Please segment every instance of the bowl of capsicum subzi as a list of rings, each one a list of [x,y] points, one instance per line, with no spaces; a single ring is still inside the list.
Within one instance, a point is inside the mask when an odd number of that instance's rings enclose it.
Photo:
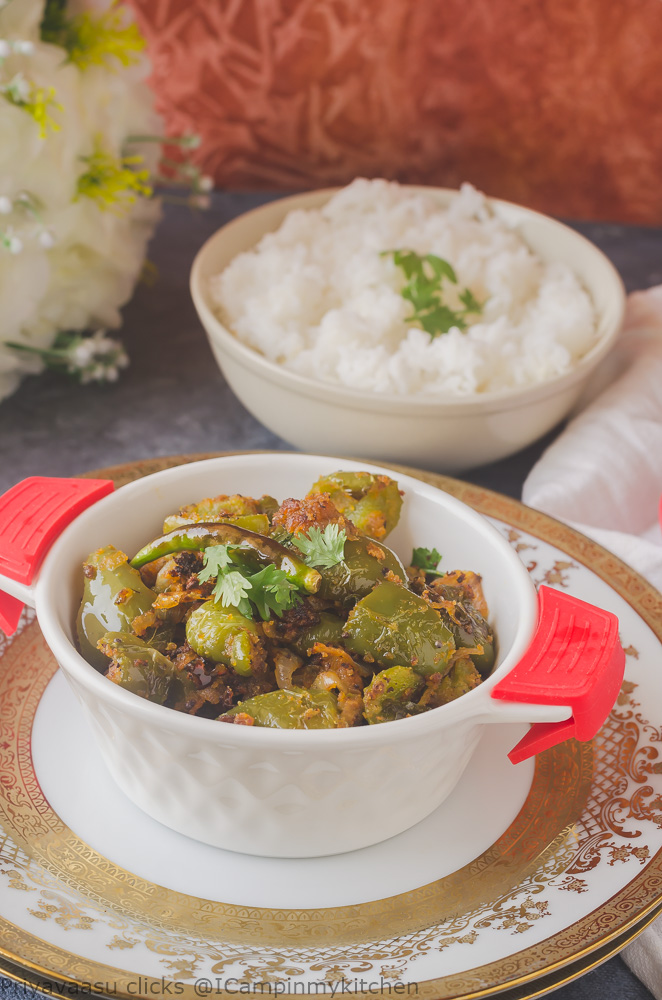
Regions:
[[[44,561],[34,594],[42,630],[89,718],[107,768],[124,792],[149,815],[179,832],[221,848],[269,856],[306,857],[353,850],[379,842],[412,826],[436,808],[456,785],[487,723],[559,720],[569,712],[556,706],[512,704],[491,699],[491,689],[523,656],[537,625],[537,597],[528,573],[507,541],[485,518],[451,496],[416,479],[367,464],[324,457],[282,453],[223,457],[173,468],[126,485],[80,514],[58,539]]]

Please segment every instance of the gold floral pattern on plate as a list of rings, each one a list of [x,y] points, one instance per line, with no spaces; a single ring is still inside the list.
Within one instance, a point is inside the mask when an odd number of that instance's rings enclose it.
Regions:
[[[652,911],[641,921],[621,935],[611,940],[609,944],[594,950],[589,955],[555,971],[538,977],[533,981],[498,992],[501,1000],[532,1000],[573,981],[585,974],[615,955],[633,940],[655,920],[662,915],[662,904]],[[36,989],[46,989],[51,995],[54,991],[54,983],[61,987],[55,990],[63,996],[65,987],[59,984],[63,982],[49,973],[33,972],[8,961],[0,959],[0,973],[15,982]],[[388,966],[382,973],[385,980],[402,981],[402,974],[391,974]],[[339,972],[335,967],[329,965],[330,982],[338,982],[332,978]],[[68,979],[68,983],[77,984],[82,980]]]
[[[35,626],[28,625],[14,642],[0,644],[0,759],[3,777],[0,814],[7,835],[0,852],[0,874],[8,888],[28,899],[27,910],[42,923],[105,934],[109,961],[141,944],[160,957],[165,975],[181,983],[186,995],[193,995],[191,979],[209,969],[217,976],[237,968],[245,979],[269,981],[307,975],[328,981],[370,972],[395,981],[411,980],[417,959],[454,947],[472,946],[488,931],[521,936],[550,915],[554,891],[581,895],[588,891],[587,879],[598,866],[637,865],[638,873],[606,903],[541,944],[534,944],[504,959],[460,973],[418,983],[420,996],[461,997],[539,977],[634,930],[657,904],[662,883],[662,851],[650,851],[643,827],[662,828],[662,786],[658,744],[662,734],[642,713],[634,683],[626,681],[615,709],[593,745],[569,742],[539,757],[529,796],[514,823],[488,851],[461,870],[411,892],[373,902],[320,910],[278,910],[216,903],[176,893],[135,877],[99,855],[64,826],[42,795],[30,760],[30,730],[39,699],[56,668]],[[615,557],[567,527],[506,497],[440,476],[393,467],[444,489],[504,524],[500,525],[538,583],[567,587],[579,566],[587,566],[609,584],[662,639],[662,596]],[[59,949],[0,918],[5,961],[90,982],[110,973],[120,992],[135,976]],[[170,466],[213,455],[153,460],[102,471],[119,485]],[[540,556],[537,539],[559,550],[551,563]],[[639,652],[629,643],[627,653],[635,659]]]

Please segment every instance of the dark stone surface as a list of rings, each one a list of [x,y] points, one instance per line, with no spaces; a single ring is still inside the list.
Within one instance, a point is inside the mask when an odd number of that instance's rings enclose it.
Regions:
[[[260,425],[241,405],[228,388],[216,366],[188,293],[188,273],[195,253],[210,234],[239,213],[271,199],[269,195],[217,193],[208,212],[196,215],[184,208],[169,206],[149,254],[161,277],[155,288],[141,286],[124,312],[123,336],[132,364],[115,386],[82,386],[54,374],[27,378],[13,397],[0,404],[0,491],[30,474],[69,476],[88,469],[160,455],[241,449],[289,449],[288,445]],[[608,224],[583,223],[575,226],[610,255],[630,291],[662,282],[662,232],[656,229]],[[554,994],[561,1000],[650,1000],[651,996],[618,957]],[[518,498],[526,475],[555,433],[516,455],[464,475],[468,480]],[[0,992],[9,1000],[33,994],[0,978]]]

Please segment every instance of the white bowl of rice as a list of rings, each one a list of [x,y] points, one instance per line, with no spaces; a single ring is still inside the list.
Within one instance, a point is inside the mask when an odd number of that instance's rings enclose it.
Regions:
[[[198,252],[191,274],[191,294],[220,368],[239,399],[264,425],[293,445],[304,450],[405,462],[446,471],[459,471],[505,457],[535,441],[569,414],[597,365],[611,348],[622,324],[626,293],[616,269],[597,247],[569,227],[533,211],[482,195],[467,184],[457,191],[359,179],[347,187],[284,198],[243,215],[216,232]],[[423,286],[411,285],[406,256],[423,268]],[[428,294],[429,303],[422,312],[420,296]],[[444,261],[442,278],[433,268]]]

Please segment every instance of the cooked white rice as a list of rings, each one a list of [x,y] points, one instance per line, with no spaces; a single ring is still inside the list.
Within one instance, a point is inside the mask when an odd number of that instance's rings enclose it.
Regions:
[[[277,232],[265,236],[253,250],[241,254],[219,275],[211,279],[211,292],[221,318],[239,339],[276,363],[315,379],[382,393],[463,396],[538,383],[569,370],[596,342],[595,315],[590,297],[566,264],[543,264],[514,230],[491,214],[484,196],[466,183],[447,211],[440,209],[432,195],[411,193],[396,183],[359,179],[335,195],[321,210],[291,211]],[[422,255],[432,253],[452,263],[458,278],[458,287],[444,281],[444,302],[457,307],[457,289],[468,287],[484,306],[481,315],[469,317],[466,331],[455,328],[435,338],[405,321],[413,309],[401,295],[404,273],[381,250],[410,249]]]

